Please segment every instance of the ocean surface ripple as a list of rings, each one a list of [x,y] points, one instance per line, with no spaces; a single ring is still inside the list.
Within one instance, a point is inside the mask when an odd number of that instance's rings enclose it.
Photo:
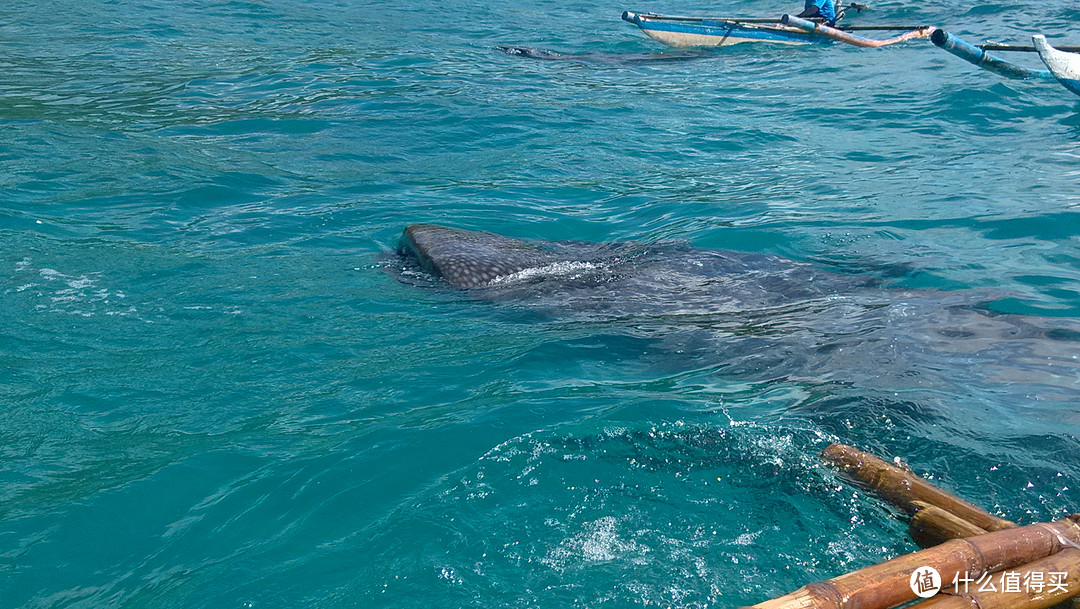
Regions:
[[[1002,80],[920,41],[877,50],[839,46],[726,48],[699,53],[665,49],[619,19],[621,11],[764,16],[800,8],[748,0],[729,5],[571,3],[268,1],[87,2],[17,0],[0,7],[0,545],[0,608],[211,607],[737,607],[913,549],[901,522],[877,500],[819,463],[817,452],[835,440],[908,461],[915,470],[1003,517],[1031,523],[1080,509],[1080,378],[1075,374],[1080,313],[1080,99],[1053,82]],[[548,241],[668,243],[781,257],[843,275],[866,276],[882,290],[873,303],[687,315],[678,302],[635,300],[640,310],[599,317],[566,307],[496,301],[416,276],[403,283],[388,266],[404,225],[420,221]],[[1033,32],[1072,45],[1080,9],[1065,0],[987,4],[941,1],[873,6],[859,21],[938,24],[971,41],[1028,43]],[[867,355],[799,340],[806,328],[851,337],[873,330],[883,311],[913,320]],[[972,321],[1044,337],[1033,344],[978,337]],[[569,55],[552,61],[509,55],[499,45],[526,46]],[[755,349],[757,333],[789,331],[784,349]],[[938,341],[925,353],[913,350],[928,325]],[[1038,68],[1036,57],[1008,58]]]

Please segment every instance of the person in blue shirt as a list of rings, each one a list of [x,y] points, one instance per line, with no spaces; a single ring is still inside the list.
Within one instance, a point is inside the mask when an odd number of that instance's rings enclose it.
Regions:
[[[836,3],[832,0],[805,0],[804,11],[797,16],[804,19],[815,18],[820,18],[826,25],[833,26],[838,18]]]

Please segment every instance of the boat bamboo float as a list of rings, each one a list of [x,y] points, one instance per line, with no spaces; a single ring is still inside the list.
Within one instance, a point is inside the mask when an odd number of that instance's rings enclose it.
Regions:
[[[1054,554],[1080,541],[1080,514],[1061,520],[996,531],[969,538],[953,540],[824,581],[809,584],[787,595],[754,605],[753,609],[887,609],[919,599],[910,582],[915,571],[932,566],[940,575],[941,581],[950,582],[962,577],[976,579],[984,575],[1019,567]]]
[[[919,512],[918,502],[935,506],[985,531],[994,531],[1017,527],[1015,523],[999,518],[903,469],[888,463],[874,455],[843,444],[832,444],[821,453],[821,457],[855,479],[867,485],[885,500],[909,514]]]
[[[1052,522],[1020,526],[989,513],[937,487],[909,471],[845,444],[832,444],[821,453],[822,458],[903,511],[913,514],[909,530],[914,538],[931,547],[827,580],[809,584],[787,595],[757,604],[748,609],[890,609],[927,596],[915,583],[929,566],[937,571],[941,583],[949,585],[930,599],[910,606],[919,609],[1044,609],[1080,595],[1080,513]],[[992,582],[996,573],[1001,587],[988,591],[986,582]],[[1036,577],[1042,586],[1031,585]]]
[[[923,548],[931,547],[952,539],[960,539],[984,534],[988,531],[937,506],[919,501],[912,501],[917,510],[909,520],[908,529],[909,535],[916,544]]]
[[[1014,571],[1015,577],[1008,579],[1001,577],[996,585],[991,578],[989,588],[985,582],[976,587],[975,582],[965,582],[962,588],[952,587],[927,600],[911,605],[909,609],[1046,609],[1080,596],[1080,549],[1068,548],[1058,553],[1022,566]]]

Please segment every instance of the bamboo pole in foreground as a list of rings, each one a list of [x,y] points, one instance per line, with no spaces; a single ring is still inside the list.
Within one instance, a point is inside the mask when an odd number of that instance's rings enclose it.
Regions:
[[[1007,582],[1005,577],[990,578],[989,582],[995,589],[989,590],[981,583],[967,582],[957,589],[946,589],[932,598],[913,605],[908,609],[1045,609],[1080,595],[1080,549],[1068,548],[1048,557],[1022,566],[1013,571],[1017,579]],[[1033,573],[1041,574],[1039,578],[1032,577]]]
[[[928,566],[935,568],[944,582],[950,582],[961,576],[977,578],[985,574],[1021,566],[1058,552],[1071,543],[1080,541],[1080,514],[1050,523],[1042,523],[996,531],[975,537],[951,540],[932,548],[922,550],[824,581],[809,584],[790,594],[754,605],[754,609],[886,609],[918,599],[910,584],[911,577],[915,570]]]
[[[935,506],[985,531],[994,531],[1015,528],[1016,524],[997,517],[933,485],[912,473],[890,464],[871,454],[843,444],[832,444],[821,453],[821,457],[857,480],[869,486],[885,500],[909,513],[917,512],[919,502]]]
[[[959,539],[985,534],[987,531],[955,515],[936,506],[919,501],[912,501],[917,510],[910,520],[908,527],[909,535],[916,544],[923,548],[931,547],[952,539]]]

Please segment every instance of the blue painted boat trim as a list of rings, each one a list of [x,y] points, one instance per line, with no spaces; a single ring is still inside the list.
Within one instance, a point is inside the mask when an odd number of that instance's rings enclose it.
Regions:
[[[1080,80],[1066,79],[1058,79],[1061,84],[1069,90],[1078,95],[1080,95]]]
[[[1068,79],[1057,79],[1061,84],[1069,90],[1078,95],[1080,95],[1080,80]]]

